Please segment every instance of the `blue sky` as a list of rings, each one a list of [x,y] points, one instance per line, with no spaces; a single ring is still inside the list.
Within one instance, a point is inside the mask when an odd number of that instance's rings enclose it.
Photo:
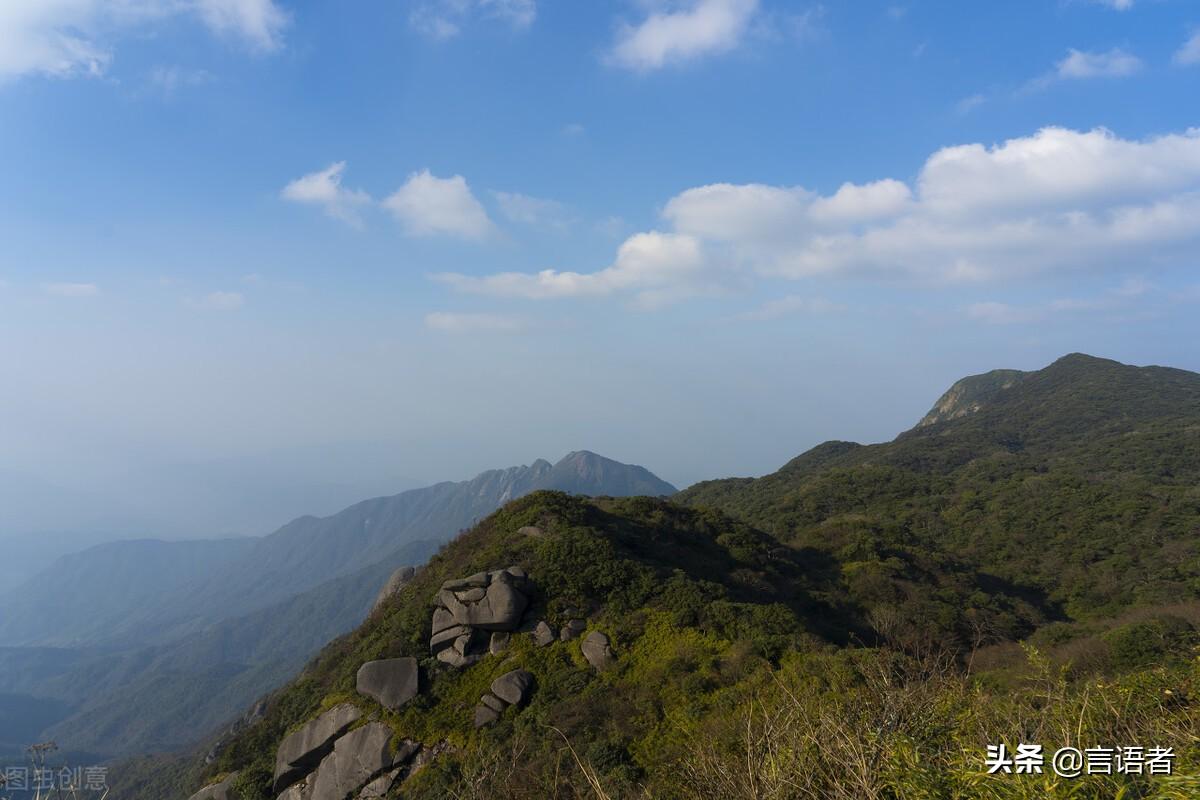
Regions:
[[[328,511],[355,498],[586,448],[647,466],[679,485],[714,476],[764,473],[822,439],[883,440],[910,426],[956,377],[998,367],[1037,368],[1070,350],[1199,370],[1200,274],[1200,8],[1183,0],[796,3],[767,0],[448,0],[336,3],[283,0],[7,0],[0,9],[0,360],[0,411],[11,433],[0,463],[9,495],[0,531],[77,528],[171,535],[260,532],[296,513]]]

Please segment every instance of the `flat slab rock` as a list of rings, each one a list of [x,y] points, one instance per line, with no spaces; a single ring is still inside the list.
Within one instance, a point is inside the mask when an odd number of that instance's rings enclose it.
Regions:
[[[419,668],[417,660],[411,657],[404,657],[367,662],[360,667],[356,679],[356,688],[359,693],[372,698],[391,710],[397,710],[419,694]]]
[[[343,703],[328,710],[284,738],[277,750],[273,784],[276,793],[311,772],[332,749],[336,739],[348,730],[351,725],[361,717],[362,713],[354,704]]]
[[[189,800],[236,800],[232,786],[239,773],[234,772],[221,781],[210,785],[203,788],[189,798]]]

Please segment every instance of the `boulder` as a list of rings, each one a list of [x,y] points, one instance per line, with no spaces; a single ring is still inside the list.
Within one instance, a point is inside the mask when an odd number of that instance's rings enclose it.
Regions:
[[[486,594],[486,590],[481,587],[475,587],[467,590],[454,593],[457,599],[464,604],[476,602],[484,598]]]
[[[357,796],[357,800],[382,800],[399,780],[404,770],[400,768],[386,772],[364,786]]]
[[[322,760],[316,771],[309,779],[303,796],[304,800],[345,800],[360,790],[364,786],[392,768],[395,761],[389,745],[393,734],[391,727],[379,722],[371,722],[344,735],[335,742],[333,751]]]
[[[510,642],[511,634],[507,632],[492,632],[489,642],[489,652],[494,655],[499,654],[508,649]]]
[[[533,632],[534,641],[539,646],[546,646],[554,642],[557,638],[554,630],[544,619],[538,623]]]
[[[582,653],[591,666],[598,670],[603,670],[615,664],[615,657],[612,651],[608,637],[602,633],[593,630],[584,640],[581,645]]]
[[[480,728],[498,721],[500,713],[485,705],[480,704],[475,708],[473,724],[475,728]]]
[[[487,586],[485,597],[478,601],[467,605],[459,604],[459,609],[447,602],[447,607],[454,616],[456,622],[487,630],[511,630],[519,624],[523,612],[528,603],[528,598],[512,584],[502,581],[494,581]]]
[[[391,710],[397,710],[415,697],[419,692],[419,669],[417,659],[410,657],[405,657],[367,662],[361,666],[357,674],[356,687],[359,693],[372,698]]]
[[[334,741],[362,716],[362,712],[352,703],[342,703],[323,713],[283,739],[276,753],[273,787],[275,794],[298,780],[315,768],[334,746]]]
[[[518,529],[519,534],[536,538],[544,537],[544,533],[542,529],[536,526],[525,526]]]
[[[560,631],[560,639],[563,641],[568,641],[576,638],[584,632],[587,626],[585,621],[581,619],[572,619],[567,622]]]
[[[203,788],[189,798],[189,800],[236,800],[236,796],[233,789],[233,784],[239,773],[234,772],[218,783],[211,784]]]
[[[490,686],[491,693],[510,705],[519,705],[526,700],[534,682],[534,676],[526,670],[518,669],[507,673],[495,679]]]
[[[415,568],[411,566],[403,566],[393,572],[377,596],[372,606],[372,612],[376,609],[386,600],[404,588],[413,578],[416,572]]]
[[[441,662],[456,668],[465,668],[474,664],[483,658],[482,654],[464,654],[454,647],[450,647],[442,650],[436,654],[436,658]]]
[[[489,692],[481,697],[480,704],[486,706],[500,714],[507,708],[508,704],[504,701]]]

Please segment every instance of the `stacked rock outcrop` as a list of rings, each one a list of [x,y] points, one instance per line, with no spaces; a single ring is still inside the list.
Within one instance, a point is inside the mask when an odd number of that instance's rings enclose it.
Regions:
[[[492,634],[512,632],[520,625],[522,616],[529,603],[527,592],[528,580],[523,569],[514,566],[504,570],[478,573],[467,578],[445,582],[438,594],[432,620],[430,647],[439,661],[455,667],[466,667],[481,659],[494,647],[502,649],[502,641]]]

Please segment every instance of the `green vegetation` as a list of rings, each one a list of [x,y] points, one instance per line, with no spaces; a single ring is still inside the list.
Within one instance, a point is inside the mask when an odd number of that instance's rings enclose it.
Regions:
[[[828,443],[761,479],[708,482],[683,492],[672,502],[642,498],[591,500],[543,491],[511,503],[442,549],[412,583],[354,632],[330,644],[293,683],[270,698],[265,717],[230,741],[212,764],[192,767],[192,784],[238,769],[243,800],[266,800],[276,746],[285,734],[336,702],[353,701],[397,732],[443,750],[399,790],[404,798],[658,798],[675,799],[900,798],[1195,798],[1200,792],[1200,376],[1168,370],[1141,370],[1075,355],[1040,372],[962,383],[934,420],[882,446]],[[581,655],[578,640],[538,648],[527,635],[515,635],[509,651],[457,672],[427,657],[432,599],[443,580],[519,564],[535,582],[533,614],[557,624],[580,617],[612,638],[616,667],[596,673]],[[1060,747],[1172,747],[1175,775],[1092,775],[1070,780],[1053,775],[988,775],[983,764],[987,745],[1043,744],[1047,757]],[[422,694],[397,715],[354,693],[354,673],[364,661],[403,655],[420,657],[427,679]],[[471,727],[472,709],[493,678],[519,665],[537,677],[532,700],[481,731]],[[545,535],[521,534],[531,524]]]

